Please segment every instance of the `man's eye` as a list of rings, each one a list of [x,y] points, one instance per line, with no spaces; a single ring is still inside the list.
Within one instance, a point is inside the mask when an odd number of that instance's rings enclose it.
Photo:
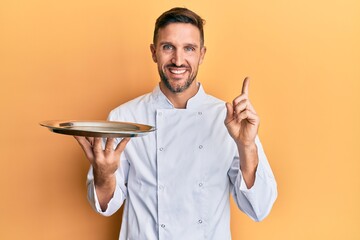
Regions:
[[[173,46],[169,45],[164,45],[163,48],[165,50],[172,50],[173,48]]]
[[[185,50],[191,52],[191,51],[195,51],[195,48],[193,47],[185,47]]]

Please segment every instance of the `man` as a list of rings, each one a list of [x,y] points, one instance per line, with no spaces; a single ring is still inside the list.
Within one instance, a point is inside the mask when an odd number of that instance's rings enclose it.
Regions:
[[[243,83],[242,94],[233,100],[233,104],[223,102],[205,93],[202,86],[196,79],[198,67],[203,61],[206,51],[204,44],[203,21],[196,13],[184,8],[174,8],[162,14],[156,21],[153,43],[150,48],[153,60],[157,65],[161,81],[152,93],[147,94],[122,105],[112,111],[109,116],[109,121],[121,121],[136,122],[156,126],[157,131],[140,138],[108,139],[103,150],[101,139],[95,138],[76,137],[92,166],[88,175],[88,198],[95,210],[106,216],[113,214],[125,203],[120,236],[120,240],[184,239],[188,240],[207,239],[219,240],[231,239],[230,226],[230,206],[229,199],[232,194],[239,208],[257,222],[268,215],[277,196],[276,182],[257,135],[259,124],[259,118],[248,97],[249,80],[245,79]]]

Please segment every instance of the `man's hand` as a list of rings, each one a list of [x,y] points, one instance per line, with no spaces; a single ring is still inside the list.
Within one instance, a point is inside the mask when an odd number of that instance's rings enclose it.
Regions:
[[[225,120],[225,125],[227,128],[230,135],[234,139],[238,146],[242,146],[244,147],[252,145],[255,143],[255,139],[258,131],[260,120],[255,110],[251,104],[249,98],[249,79],[245,78],[243,82],[242,91],[241,95],[235,98],[232,104],[226,102],[227,114]]]
[[[82,148],[85,154],[93,168],[94,180],[95,187],[98,199],[102,210],[106,210],[108,203],[112,197],[115,190],[115,186],[116,182],[114,174],[118,168],[120,163],[120,156],[128,142],[129,142],[130,138],[125,138],[119,143],[114,150],[114,145],[115,139],[111,138],[107,139],[104,151],[102,147],[102,142],[101,138],[91,138],[85,137],[75,136],[75,138],[78,142]]]
[[[255,139],[257,135],[260,121],[258,116],[255,110],[251,104],[248,97],[249,90],[249,79],[245,78],[243,82],[242,91],[241,95],[234,99],[232,104],[226,102],[227,113],[226,117],[224,121],[230,135],[236,143],[238,148],[240,159],[240,167],[243,177],[248,188],[252,187],[255,181],[255,175],[258,163],[257,146],[256,148]]]

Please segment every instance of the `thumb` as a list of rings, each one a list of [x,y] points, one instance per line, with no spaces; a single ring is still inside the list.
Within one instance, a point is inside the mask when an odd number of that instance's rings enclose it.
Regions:
[[[233,106],[229,103],[227,101],[226,105],[227,111],[226,117],[224,122],[225,124],[226,125],[233,120],[234,110]]]

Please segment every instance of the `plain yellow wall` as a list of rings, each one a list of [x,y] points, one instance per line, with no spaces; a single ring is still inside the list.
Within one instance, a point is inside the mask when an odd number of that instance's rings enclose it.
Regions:
[[[121,213],[109,218],[98,216],[87,203],[85,185],[88,163],[73,137],[54,134],[39,126],[39,121],[51,119],[105,119],[110,110],[125,101],[152,90],[158,81],[156,65],[152,62],[149,49],[155,19],[162,12],[174,6],[187,6],[206,18],[205,41],[208,51],[198,77],[209,93],[228,101],[240,93],[242,80],[246,75],[251,77],[250,96],[261,118],[260,136],[278,182],[279,197],[269,217],[260,223],[254,223],[232,204],[232,225],[233,239],[259,240],[348,239],[360,239],[360,94],[360,4],[359,0],[245,1],[168,1],[164,0],[146,1],[121,1],[109,0],[97,1],[1,0],[0,5],[0,129],[0,239],[79,239],[98,240],[117,239],[120,226]]]

